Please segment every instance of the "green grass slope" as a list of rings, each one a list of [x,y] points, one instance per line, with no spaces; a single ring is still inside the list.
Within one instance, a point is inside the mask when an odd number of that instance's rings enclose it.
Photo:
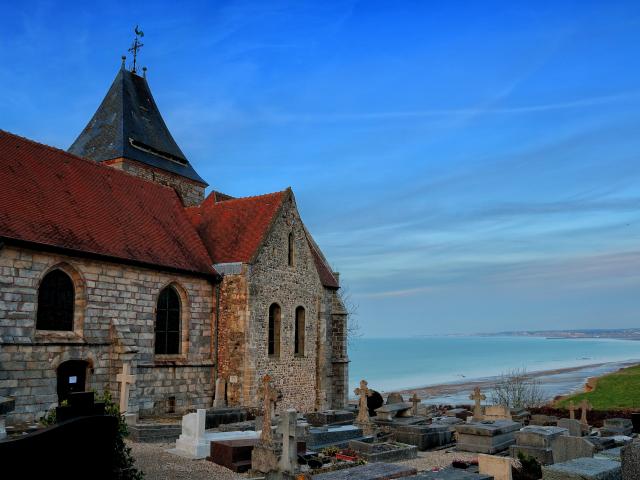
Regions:
[[[573,401],[577,408],[582,399],[587,399],[595,410],[636,409],[640,410],[640,365],[623,369],[617,372],[598,378],[594,391],[568,396],[558,401],[555,406],[558,408],[568,408],[569,401]]]

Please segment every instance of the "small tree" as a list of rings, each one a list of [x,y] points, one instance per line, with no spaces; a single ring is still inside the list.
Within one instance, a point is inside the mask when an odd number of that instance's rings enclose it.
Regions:
[[[343,286],[339,291],[339,295],[342,302],[347,313],[346,335],[348,344],[351,345],[354,340],[362,336],[362,334],[357,317],[358,313],[358,306],[354,301],[350,290],[347,286]]]
[[[539,381],[527,373],[526,369],[514,369],[502,374],[493,387],[490,394],[493,403],[506,406],[512,408],[528,408],[540,406],[544,404],[544,396]]]

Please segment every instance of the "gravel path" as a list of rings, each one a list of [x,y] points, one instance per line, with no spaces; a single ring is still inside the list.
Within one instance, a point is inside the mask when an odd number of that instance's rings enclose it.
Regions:
[[[236,473],[206,460],[191,460],[166,452],[167,449],[173,448],[175,444],[160,443],[156,444],[148,443],[136,443],[127,441],[127,445],[132,448],[132,454],[136,461],[136,467],[144,472],[146,480],[186,479],[193,480],[224,480],[247,479],[247,477]]]

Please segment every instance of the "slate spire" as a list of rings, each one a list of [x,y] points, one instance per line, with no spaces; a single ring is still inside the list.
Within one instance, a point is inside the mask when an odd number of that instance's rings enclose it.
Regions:
[[[99,162],[120,158],[124,158],[132,160],[182,176],[206,186],[206,182],[198,175],[174,140],[165,123],[154,100],[146,79],[124,68],[120,68],[117,75],[105,97],[93,117],[69,149],[70,153]]]

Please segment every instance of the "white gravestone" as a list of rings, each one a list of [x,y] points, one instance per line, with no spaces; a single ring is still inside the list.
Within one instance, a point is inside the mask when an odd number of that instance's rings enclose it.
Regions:
[[[176,441],[176,450],[186,456],[196,459],[206,458],[210,452],[210,441],[205,437],[206,414],[206,409],[198,409],[196,413],[191,413],[182,417],[182,432],[180,436]]]

